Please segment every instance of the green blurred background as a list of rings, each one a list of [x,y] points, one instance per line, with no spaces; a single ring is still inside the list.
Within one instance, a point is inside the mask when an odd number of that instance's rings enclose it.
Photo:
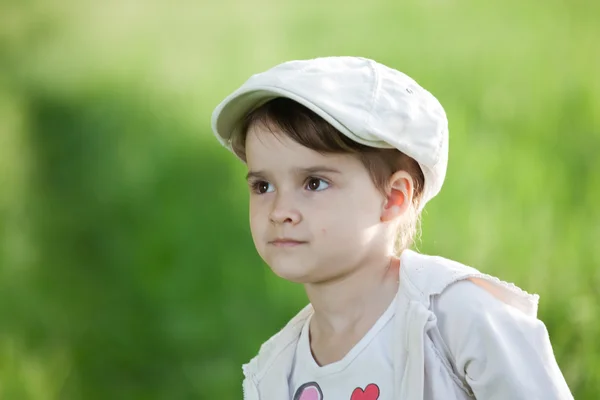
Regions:
[[[541,295],[540,317],[546,322],[560,366],[577,400],[600,398],[600,121],[600,2],[591,0],[502,1],[444,0],[348,2],[340,1],[149,1],[0,0],[0,399],[18,400],[85,399],[241,399],[241,365],[253,356],[261,344],[307,302],[302,287],[276,279],[256,256],[247,225],[247,199],[243,165],[218,145],[210,130],[210,113],[219,101],[251,75],[286,60],[327,55],[358,55],[370,57],[408,73],[437,96],[449,114],[451,137],[449,170],[444,190],[427,208],[419,250],[460,260]]]

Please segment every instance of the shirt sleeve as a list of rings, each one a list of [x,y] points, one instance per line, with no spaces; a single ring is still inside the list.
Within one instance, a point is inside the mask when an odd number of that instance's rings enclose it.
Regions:
[[[476,398],[483,400],[512,400],[529,399],[560,400],[573,398],[555,359],[546,327],[539,319],[527,315],[516,308],[503,302],[469,280],[454,283],[434,300],[434,311],[437,317],[440,334],[461,377],[469,384]]]

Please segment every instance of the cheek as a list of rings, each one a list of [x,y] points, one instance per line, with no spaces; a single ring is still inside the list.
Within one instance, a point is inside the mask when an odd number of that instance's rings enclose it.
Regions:
[[[270,228],[270,208],[271,208],[269,199],[258,197],[251,197],[248,210],[249,212],[249,223],[252,235],[254,238],[263,237]]]
[[[265,232],[267,228],[265,224],[264,220],[256,210],[251,210],[249,218],[250,234],[256,250],[260,256],[264,259],[265,253],[264,254],[265,247],[264,238],[266,233]]]
[[[251,231],[253,236],[258,233],[261,229],[262,215],[261,210],[259,206],[256,201],[251,200],[249,204],[249,220]]]
[[[318,213],[311,216],[311,220],[314,224],[313,232],[332,246],[335,242],[357,245],[358,244],[371,241],[379,226],[380,220],[379,203],[371,201],[350,201],[343,204],[338,202],[336,207],[325,213]]]

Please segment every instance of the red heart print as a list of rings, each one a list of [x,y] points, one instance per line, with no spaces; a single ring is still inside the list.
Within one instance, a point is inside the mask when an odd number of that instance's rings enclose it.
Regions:
[[[378,400],[380,392],[378,386],[375,384],[368,384],[364,390],[359,387],[354,390],[351,397],[351,400]]]

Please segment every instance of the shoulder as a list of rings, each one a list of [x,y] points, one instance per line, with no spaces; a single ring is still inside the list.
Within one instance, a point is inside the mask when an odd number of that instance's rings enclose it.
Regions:
[[[480,358],[497,350],[504,343],[510,340],[512,348],[525,348],[525,342],[532,344],[541,340],[548,335],[543,323],[534,315],[529,314],[522,309],[497,297],[494,293],[487,290],[470,279],[466,279],[455,283],[450,286],[439,295],[432,299],[432,310],[437,320],[437,325],[442,337],[454,355],[461,354],[468,354],[476,358]],[[486,348],[491,345],[497,349]]]
[[[486,307],[496,307],[501,303],[492,294],[479,286],[469,279],[465,279],[454,283],[447,287],[437,298],[436,305],[439,310],[450,312],[457,309],[461,309],[465,312],[471,312],[475,313]]]
[[[401,272],[406,282],[411,285],[420,292],[427,296],[439,294],[448,286],[457,281],[470,276],[477,276],[482,274],[476,269],[453,260],[439,256],[427,255],[408,250],[401,255],[402,268]]]
[[[485,323],[493,316],[508,314],[513,314],[511,306],[493,295],[491,292],[478,285],[470,279],[466,279],[454,283],[449,286],[437,296],[433,300],[432,308],[442,327],[454,326],[461,330],[467,330],[475,324],[478,325]]]
[[[431,299],[437,297],[443,297],[440,301],[447,304],[463,307],[470,307],[477,312],[476,303],[482,302],[499,305],[503,303],[514,307],[531,316],[536,316],[539,296],[530,294],[513,284],[503,281],[496,277],[483,273],[477,269],[443,257],[420,254],[413,251],[405,251],[402,255],[401,283],[409,297],[419,300],[429,307]]]

